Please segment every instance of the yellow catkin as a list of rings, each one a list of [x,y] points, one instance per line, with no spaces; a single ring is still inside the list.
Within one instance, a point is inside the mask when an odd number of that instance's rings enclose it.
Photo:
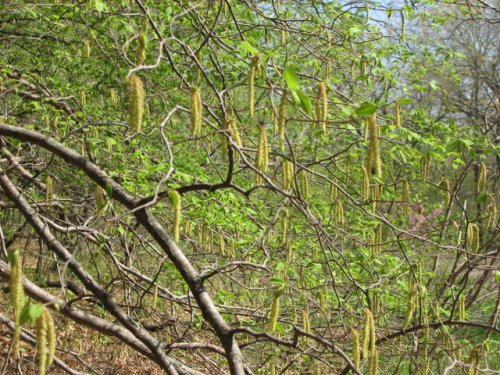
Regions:
[[[486,189],[487,175],[487,169],[485,163],[481,162],[479,166],[478,176],[476,188],[478,193],[480,194],[484,193]]]
[[[302,318],[303,330],[308,333],[312,332],[311,331],[310,319],[308,311],[306,307],[302,312]]]
[[[368,358],[369,354],[370,344],[370,338],[371,322],[370,320],[371,312],[369,309],[365,309],[364,319],[364,323],[362,341],[361,353],[363,357],[364,358]]]
[[[352,355],[352,361],[354,365],[355,368],[358,369],[360,365],[360,345],[359,334],[357,330],[353,328],[351,328],[351,332],[353,344]]]
[[[54,359],[56,348],[56,335],[55,324],[52,315],[48,309],[44,307],[43,312],[45,316],[47,331],[47,370],[52,364]]]
[[[325,132],[326,130],[328,109],[327,84],[324,80],[318,84],[316,102],[316,117],[317,125],[321,127]]]
[[[443,205],[445,208],[449,206],[451,202],[451,198],[452,198],[450,190],[450,183],[448,178],[446,177],[444,177],[441,182],[440,185],[440,186],[443,190]]]
[[[372,212],[373,210],[374,214],[377,208],[378,201],[380,200],[381,192],[382,188],[380,184],[374,184],[371,188],[370,193],[371,191]]]
[[[146,58],[147,44],[147,39],[146,32],[143,31],[138,35],[137,40],[136,61],[138,65],[139,65],[143,64]]]
[[[20,323],[21,313],[24,306],[24,299],[25,301],[24,290],[22,280],[23,275],[22,270],[22,254],[20,249],[14,250],[12,258],[11,271],[9,282],[9,292],[10,302],[14,312],[14,319],[15,327],[13,336],[12,351],[13,358],[17,359],[19,356],[21,327]]]
[[[283,166],[284,171],[283,174],[283,183],[285,190],[290,190],[293,188],[294,184],[294,173],[295,175],[294,169],[294,165],[292,161],[286,160],[285,159]]]
[[[242,143],[238,128],[235,121],[232,117],[229,116],[224,119],[224,126],[229,132],[229,134],[233,140],[236,145],[241,148],[242,147]]]
[[[397,128],[401,128],[401,118],[400,105],[399,100],[396,100],[395,105],[395,125]]]
[[[336,185],[332,183],[330,185],[330,189],[329,194],[330,202],[333,203],[337,200],[338,194],[338,189]]]
[[[487,208],[488,216],[487,227],[488,229],[493,228],[495,228],[496,224],[498,220],[498,210],[494,194],[490,194],[488,207]]]
[[[221,255],[225,255],[226,253],[225,245],[225,241],[224,237],[220,232],[219,237],[219,247],[220,253]]]
[[[480,233],[478,225],[474,223],[469,223],[467,227],[467,243],[468,249],[470,252],[474,252],[474,253],[478,251],[480,246]]]
[[[48,175],[46,178],[45,185],[46,192],[45,197],[45,201],[50,204],[52,202],[53,194],[53,185],[51,176]]]
[[[275,109],[272,109],[270,115],[270,121],[272,125],[273,131],[274,134],[278,134],[278,119],[274,110]]]
[[[80,93],[80,104],[82,108],[85,108],[87,103],[86,100],[86,92],[82,90]]]
[[[43,311],[40,316],[36,321],[36,337],[38,353],[38,375],[45,375],[48,365],[47,359],[48,359],[47,333],[47,317]]]
[[[270,315],[267,330],[270,334],[271,333],[275,331],[280,308],[280,298],[279,296],[275,296],[272,302],[271,307]]]
[[[200,89],[197,87],[193,87],[191,90],[191,131],[193,136],[199,136],[201,132],[202,122],[202,115],[203,107]]]
[[[460,321],[464,321],[465,319],[465,297],[462,295],[460,295],[458,302],[458,318]]]
[[[101,186],[96,184],[95,192],[95,196],[97,211],[99,211],[103,209],[105,207],[106,203],[106,199],[104,190]]]
[[[410,185],[408,181],[408,180],[405,179],[403,182],[402,193],[403,213],[408,214],[409,209],[410,195]]]
[[[287,238],[287,234],[288,224],[289,214],[287,210],[285,210],[285,212],[281,221],[281,244],[284,244]]]
[[[309,183],[307,173],[304,169],[300,173],[298,178],[299,182],[299,188],[301,196],[304,201],[307,201],[309,193]]]
[[[403,324],[403,328],[407,328],[412,321],[415,309],[418,296],[418,289],[415,280],[415,278],[411,269],[409,275],[408,288],[409,292],[408,293],[408,297],[407,308],[405,314],[405,319]]]
[[[383,225],[379,224],[375,227],[374,232],[374,243],[372,248],[373,250],[373,255],[378,255],[380,252],[382,245],[381,245],[383,240],[382,237],[382,226]]]
[[[117,106],[119,102],[119,98],[116,90],[115,89],[111,89],[110,92],[110,96],[111,104],[115,107]]]
[[[378,362],[379,364],[378,352],[376,348],[375,346],[370,356],[369,360],[368,369],[369,367],[367,375],[377,375],[378,373]]]
[[[173,208],[173,221],[172,219],[173,237],[174,241],[178,242],[180,238],[180,233],[181,211],[181,196],[177,190],[171,190],[169,193],[169,198],[172,204]]]
[[[335,213],[336,217],[336,220],[337,224],[341,225],[345,224],[345,219],[343,203],[341,199],[337,199],[336,209]]]
[[[153,298],[152,305],[154,309],[156,309],[158,301],[158,287],[159,286],[155,285],[153,293]]]
[[[365,77],[366,75],[366,58],[363,54],[363,56],[361,56],[359,63],[359,68],[360,76]]]
[[[255,77],[258,72],[260,68],[260,55],[253,55],[250,60],[249,72],[248,83],[248,99],[249,113],[250,117],[254,117],[254,112],[255,90]]]
[[[85,58],[90,58],[91,52],[91,48],[90,41],[87,39],[84,40],[83,54]]]
[[[129,99],[128,112],[128,121],[129,131],[134,133],[138,133],[141,131],[144,112],[144,106],[145,94],[142,79],[135,75],[131,75],[128,80],[128,95]]]
[[[369,368],[368,375],[376,375],[378,371],[378,352],[376,346],[376,341],[375,324],[373,315],[371,311],[367,309],[368,311],[367,318],[369,322],[369,343],[368,350],[369,348],[368,356],[369,362],[368,366]]]
[[[424,180],[426,180],[430,171],[431,163],[431,159],[430,154],[426,153],[422,158],[420,162],[421,171],[421,175]]]
[[[366,201],[370,198],[370,179],[368,171],[366,167],[364,166],[362,167],[363,175],[363,192],[362,197],[363,195],[363,200]]]
[[[328,81],[330,80],[331,76],[331,61],[329,60],[328,59],[325,63],[325,80]]]
[[[280,45],[283,46],[286,44],[287,38],[287,31],[283,29],[281,29],[280,34]]]
[[[477,368],[480,362],[480,353],[479,349],[476,347],[470,350],[469,356],[467,361],[470,366],[468,370],[468,375],[479,375],[479,372]]]
[[[256,163],[256,167],[260,172],[264,173],[268,173],[269,157],[269,148],[266,130],[264,124],[259,124],[258,127],[259,135],[257,153]],[[262,179],[259,173],[257,175],[256,183],[258,184],[262,183]]]
[[[278,130],[280,145],[281,150],[285,149],[284,148],[285,140],[285,136],[286,114],[286,103],[288,94],[286,90],[285,90],[282,95],[278,111]]]
[[[375,176],[379,178],[382,176],[382,169],[380,153],[379,130],[378,126],[376,122],[376,115],[375,113],[367,117],[369,132],[368,146],[367,159],[366,166],[371,176]]]
[[[192,235],[192,226],[191,221],[187,220],[186,219],[184,226],[184,235],[187,237],[191,237]]]

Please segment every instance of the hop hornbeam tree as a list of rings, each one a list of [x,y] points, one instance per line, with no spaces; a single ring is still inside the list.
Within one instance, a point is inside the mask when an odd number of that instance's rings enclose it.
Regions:
[[[117,0],[53,1],[41,4],[12,0],[0,4],[0,277],[2,284],[0,322],[10,347],[2,350],[2,368],[11,373],[18,371],[48,373],[56,366],[68,373],[132,373],[146,368],[171,374],[385,374],[493,373],[500,365],[498,315],[500,303],[498,190],[499,153],[497,71],[492,69],[497,53],[469,54],[480,36],[492,35],[493,10],[479,1],[459,1],[443,6],[437,0],[400,6],[372,1],[175,1]],[[437,37],[456,26],[470,39],[422,38],[433,26]],[[479,62],[481,75],[470,75],[463,62]],[[102,360],[111,351],[117,360]]]

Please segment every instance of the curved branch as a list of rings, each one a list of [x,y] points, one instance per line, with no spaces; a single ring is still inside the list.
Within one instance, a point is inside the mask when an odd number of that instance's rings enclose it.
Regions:
[[[205,319],[213,328],[226,352],[231,374],[236,375],[245,375],[245,368],[242,354],[229,325],[223,318],[203,285],[203,280],[198,272],[182,251],[152,214],[146,208],[137,210],[133,213],[137,220],[155,240],[167,255],[184,279],[191,291]],[[83,171],[89,177],[106,190],[116,200],[127,208],[132,210],[137,207],[139,202],[95,164],[76,152],[53,139],[37,132],[0,123],[0,135],[13,137],[19,140],[36,144],[57,155],[67,162]],[[95,282],[74,259],[70,253],[57,241],[4,174],[1,172],[0,183],[11,200],[19,202],[18,206],[50,248],[54,250],[61,258],[67,261],[75,274],[79,274],[86,287],[94,293],[105,305],[117,313],[122,310],[97,286]],[[125,314],[118,319],[138,337],[142,336],[141,341],[149,343],[148,347],[165,360],[165,366],[169,360],[157,345],[157,341],[138,327],[128,321]]]

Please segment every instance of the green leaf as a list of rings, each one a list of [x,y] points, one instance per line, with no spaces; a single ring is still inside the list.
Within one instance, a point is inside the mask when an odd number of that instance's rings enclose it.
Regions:
[[[94,2],[94,6],[96,10],[100,13],[101,12],[105,9],[105,4],[100,0],[95,0]]]
[[[298,89],[295,91],[299,99],[300,106],[302,107],[307,114],[310,114],[312,110],[312,106],[310,98],[302,91],[299,89]]]
[[[242,41],[241,44],[242,47],[248,52],[254,55],[259,54],[259,50],[253,46],[248,42],[246,41]]]
[[[28,304],[26,305],[25,305],[21,313],[20,320],[21,325],[25,323],[25,322],[29,320],[31,325],[35,325],[36,321],[41,315],[43,310],[43,306],[40,304]]]
[[[299,70],[295,67],[291,66],[284,69],[283,76],[289,88],[294,91],[299,89],[298,78],[296,71]]]
[[[360,106],[354,111],[355,113],[356,114],[360,116],[368,116],[376,112],[377,108],[377,106],[376,104],[367,102],[368,103],[364,103]]]

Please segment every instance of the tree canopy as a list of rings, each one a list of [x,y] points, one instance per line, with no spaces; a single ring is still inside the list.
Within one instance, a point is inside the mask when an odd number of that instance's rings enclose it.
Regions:
[[[122,373],[215,374],[489,374],[500,367],[498,315],[500,296],[498,190],[500,123],[497,20],[494,6],[480,0],[391,2],[387,1],[198,1],[100,0],[32,2],[9,0],[0,5],[0,275],[3,285],[0,319],[7,337],[2,366],[9,371],[87,373]]]

